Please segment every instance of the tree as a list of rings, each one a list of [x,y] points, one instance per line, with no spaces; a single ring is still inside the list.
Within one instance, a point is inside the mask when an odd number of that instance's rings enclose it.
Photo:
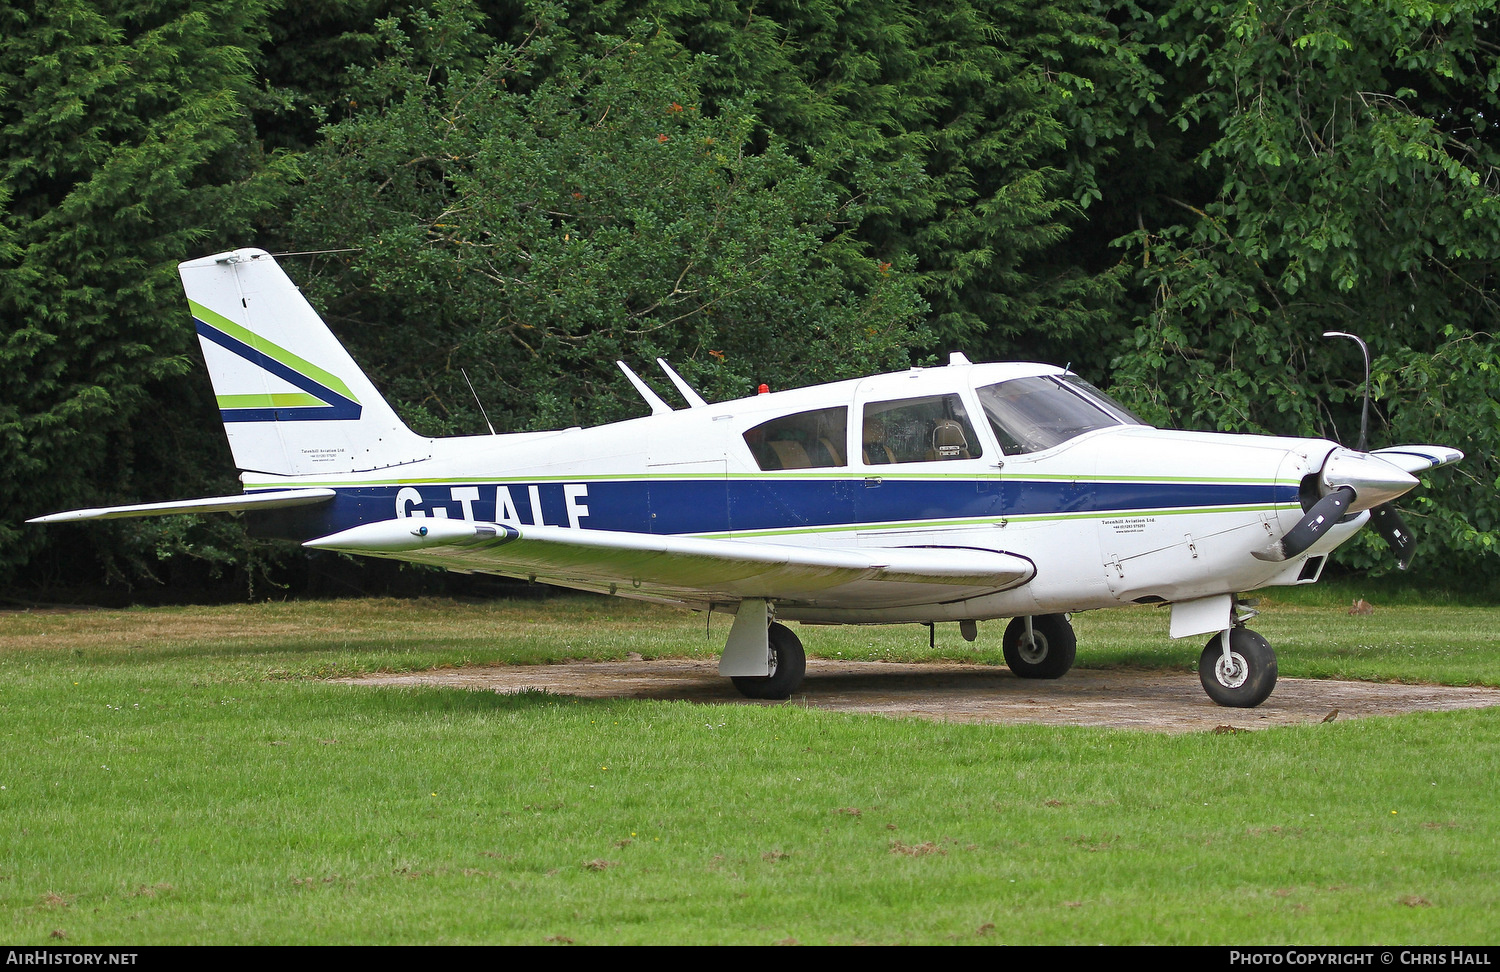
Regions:
[[[930,309],[931,337],[917,353],[962,349],[977,359],[1019,357],[1108,365],[1105,336],[1123,332],[1117,312],[1122,280],[1117,256],[1102,243],[1079,248],[1077,236],[1100,197],[1094,171],[1115,151],[1111,138],[1124,124],[1118,101],[1098,96],[1137,84],[1139,72],[1121,56],[1113,29],[1092,0],[1063,0],[1043,5],[1012,0],[955,0],[918,4],[905,0],[866,0],[856,5],[835,0],[607,0],[567,6],[567,25],[574,38],[619,30],[637,18],[649,19],[694,52],[711,55],[701,86],[708,104],[756,90],[760,125],[800,158],[818,166],[848,156],[912,173],[868,205],[857,235],[881,253],[910,257],[911,272]],[[835,164],[828,175],[857,192],[857,181]]]
[[[44,543],[42,531],[20,525],[21,518],[50,510],[178,490],[205,477],[193,470],[204,449],[224,451],[216,428],[201,421],[215,412],[206,384],[178,381],[192,369],[193,332],[186,320],[174,264],[207,242],[241,233],[276,200],[279,173],[272,161],[256,155],[239,107],[253,83],[250,55],[265,30],[266,4],[254,1],[210,12],[193,3],[51,1],[0,6],[0,197],[8,201],[0,217],[0,374],[0,573],[26,563]],[[146,525],[135,531],[135,550],[150,549],[162,535]],[[208,445],[192,428],[216,437]]]
[[[1136,272],[1143,305],[1133,338],[1115,360],[1114,387],[1149,417],[1193,427],[1324,435],[1354,444],[1363,369],[1350,342],[1331,343],[1320,336],[1326,329],[1360,333],[1376,354],[1377,447],[1404,440],[1447,442],[1470,456],[1437,490],[1414,500],[1428,569],[1440,569],[1437,550],[1463,554],[1441,559],[1449,569],[1496,571],[1493,530],[1500,514],[1495,492],[1496,398],[1493,340],[1500,255],[1500,150],[1492,120],[1500,117],[1500,70],[1491,3],[1314,2],[1288,6],[1179,0],[1157,4],[1117,3],[1126,39],[1164,82],[1145,90],[1132,106],[1143,120],[1122,165],[1159,172],[1152,193],[1135,193],[1138,227],[1119,242]],[[1361,566],[1388,560],[1368,541],[1345,559]],[[1181,133],[1162,145],[1155,136],[1164,130]]]
[[[482,429],[463,370],[498,426],[512,429],[590,423],[639,413],[640,405],[613,362],[669,357],[711,398],[748,395],[761,380],[779,387],[903,366],[922,306],[909,280],[855,237],[864,208],[904,173],[874,170],[855,154],[838,160],[861,189],[855,194],[794,155],[774,133],[758,145],[755,93],[705,111],[699,86],[706,63],[648,25],[591,44],[589,50],[535,75],[559,28],[544,14],[521,44],[496,44],[481,34],[473,6],[455,1],[384,26],[390,53],[359,83],[357,115],[329,127],[307,164],[293,228],[308,249],[355,247],[358,255],[327,264],[314,288],[355,353],[417,428],[440,432]]]

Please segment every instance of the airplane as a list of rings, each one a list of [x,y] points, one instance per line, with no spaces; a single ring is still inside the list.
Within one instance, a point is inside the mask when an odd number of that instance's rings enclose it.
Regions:
[[[1372,521],[1405,565],[1415,541],[1392,505],[1425,471],[1463,459],[1460,451],[1430,444],[1357,451],[1324,439],[1179,431],[1150,426],[1070,370],[1037,363],[974,363],[955,351],[948,364],[708,403],[662,358],[658,363],[687,406],[673,408],[622,361],[619,366],[650,407],[651,415],[591,428],[432,438],[406,427],[271,255],[248,247],[180,263],[179,270],[244,492],[236,495],[71,511],[33,518],[33,524],[212,511],[244,514],[252,534],[300,540],[305,547],[497,575],[735,615],[717,668],[749,699],[789,699],[805,678],[805,649],[788,624],[957,623],[964,639],[975,640],[978,621],[1010,618],[1000,645],[1007,665],[1019,678],[1054,679],[1065,675],[1077,656],[1071,613],[1136,604],[1169,604],[1171,639],[1210,635],[1198,664],[1202,688],[1220,706],[1254,707],[1269,697],[1278,676],[1274,649],[1244,623],[1256,614],[1239,596],[1261,588],[1316,583],[1332,551]]]

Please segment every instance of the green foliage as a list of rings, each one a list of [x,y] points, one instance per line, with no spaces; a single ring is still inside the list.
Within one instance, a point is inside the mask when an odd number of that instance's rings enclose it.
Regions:
[[[1377,397],[1387,408],[1391,441],[1413,442],[1437,438],[1467,453],[1462,464],[1424,477],[1424,489],[1402,500],[1403,507],[1420,517],[1426,548],[1434,558],[1453,557],[1447,576],[1460,578],[1468,565],[1480,563],[1491,578],[1496,573],[1490,564],[1500,553],[1500,505],[1496,501],[1500,472],[1494,457],[1500,449],[1500,351],[1491,335],[1448,325],[1442,329],[1443,342],[1430,353],[1411,348],[1395,350],[1377,362],[1374,381]]]
[[[1494,329],[1500,229],[1496,0],[1279,5],[1201,0],[943,0],[602,0],[595,2],[337,0],[311,7],[261,0],[209,12],[179,0],[0,4],[0,579],[170,576],[159,550],[211,570],[240,571],[253,558],[235,521],[211,519],[41,532],[19,521],[52,509],[232,490],[231,469],[173,270],[178,260],[249,242],[277,249],[360,248],[292,268],[407,417],[426,432],[477,431],[484,426],[459,369],[466,369],[497,426],[527,428],[619,418],[640,408],[611,362],[669,357],[712,398],[874,371],[956,348],[974,357],[1064,361],[1108,384],[1153,422],[1210,429],[1355,437],[1362,375],[1352,344],[1321,339],[1324,329],[1362,333],[1375,353],[1373,446],[1425,440],[1463,447],[1469,458],[1403,503],[1422,542],[1417,564],[1433,580],[1499,578]],[[1361,570],[1390,563],[1378,540],[1365,536],[1339,554]]]
[[[1167,173],[1137,208],[1138,228],[1118,241],[1136,271],[1143,307],[1135,334],[1115,360],[1114,388],[1150,417],[1191,427],[1324,435],[1354,443],[1363,370],[1351,344],[1324,341],[1325,329],[1364,335],[1380,360],[1372,447],[1413,440],[1452,443],[1468,451],[1463,473],[1475,487],[1424,493],[1412,505],[1429,569],[1497,571],[1489,530],[1500,510],[1493,490],[1496,389],[1490,374],[1500,240],[1500,150],[1491,125],[1500,112],[1500,63],[1489,37],[1494,4],[1412,4],[1392,1],[1354,4],[1317,2],[1289,7],[1191,2],[1116,5],[1128,42],[1165,83],[1139,94],[1130,109],[1140,113],[1130,165],[1150,164]],[[1367,565],[1389,559],[1369,545],[1354,548],[1351,562]],[[1466,553],[1436,566],[1440,549]],[[1156,142],[1164,128],[1182,137]]]
[[[476,31],[470,6],[456,3],[383,24],[389,54],[360,80],[357,115],[330,127],[309,160],[293,227],[308,249],[353,246],[360,251],[317,282],[345,337],[418,426],[439,432],[482,429],[460,369],[466,369],[495,424],[510,428],[591,423],[639,412],[640,405],[613,362],[669,357],[711,398],[750,394],[759,380],[781,387],[904,366],[921,305],[909,280],[855,238],[866,198],[879,198],[903,171],[876,171],[855,155],[840,159],[863,189],[857,197],[796,156],[776,136],[757,148],[754,93],[705,112],[698,84],[704,62],[645,25],[620,38],[596,38],[589,50],[543,77],[532,77],[538,58],[549,53],[554,26],[544,17],[524,44],[493,44]]]
[[[245,231],[276,199],[277,170],[247,141],[240,101],[253,81],[249,54],[264,31],[265,4],[249,3],[211,12],[191,3],[59,3],[7,4],[0,11],[0,197],[8,200],[0,220],[0,469],[0,572],[27,562],[42,543],[42,531],[17,525],[23,516],[125,496],[173,492],[202,480],[183,459],[205,451],[193,431],[175,425],[205,402],[206,382],[181,380],[196,369],[192,329],[187,325],[174,264],[210,241]]]
[[[281,0],[267,21],[265,42],[253,48],[261,83],[245,99],[257,135],[267,147],[301,151],[317,143],[319,130],[328,120],[346,117],[351,108],[347,95],[350,68],[371,62],[379,45],[374,24],[402,5],[396,0],[323,0],[317,3],[287,3]]]
[[[710,105],[756,90],[763,129],[815,163],[852,155],[881,167],[912,172],[868,204],[857,234],[883,253],[909,255],[916,283],[931,309],[932,336],[919,351],[965,350],[973,358],[1030,358],[1108,363],[1099,338],[1115,326],[1120,281],[1114,256],[1102,248],[1080,253],[1071,236],[1099,195],[1095,167],[1114,153],[1107,140],[1123,126],[1116,104],[1096,94],[1126,84],[1132,69],[1118,58],[1112,30],[1091,0],[1064,0],[1043,5],[1002,0],[967,0],[915,5],[908,0],[727,2],[723,0],[615,0],[568,6],[568,23],[574,35],[614,31],[640,17],[650,19],[692,51],[712,55],[701,86]],[[831,173],[854,192],[861,188],[851,172]]]

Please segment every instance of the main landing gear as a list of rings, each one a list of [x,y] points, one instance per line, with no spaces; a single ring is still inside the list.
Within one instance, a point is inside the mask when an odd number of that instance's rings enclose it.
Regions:
[[[1277,665],[1274,650],[1260,634],[1243,627],[1235,627],[1216,635],[1208,642],[1200,658],[1198,668],[1201,682],[1206,692],[1215,703],[1225,707],[1251,708],[1259,705],[1269,697],[1277,681]]]
[[[767,629],[769,672],[768,676],[732,676],[731,681],[739,692],[748,698],[767,700],[787,700],[800,684],[805,674],[806,663],[804,649],[797,635],[783,624],[772,622]]]
[[[1002,642],[1003,655],[1008,666],[1015,675],[1022,678],[1049,679],[1059,678],[1071,668],[1076,656],[1076,636],[1066,615],[1052,614],[1014,618],[1006,628]]]

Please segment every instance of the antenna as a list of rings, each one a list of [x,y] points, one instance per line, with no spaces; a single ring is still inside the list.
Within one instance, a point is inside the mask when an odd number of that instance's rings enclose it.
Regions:
[[[622,361],[617,360],[616,364],[622,371],[650,407],[653,415],[670,413],[673,409],[664,401],[634,372]]]
[[[479,408],[491,435],[493,436],[497,434],[489,420],[486,412],[472,383],[467,375],[466,370],[461,367],[460,370]]]
[[[671,366],[664,358],[659,357],[655,360],[659,366],[692,408],[704,406],[708,404]]]
[[[1360,436],[1356,451],[1363,452],[1367,451],[1367,437],[1370,396],[1370,383],[1371,367],[1369,350],[1364,340],[1355,334],[1339,331],[1325,331],[1322,336],[1326,338],[1339,337],[1351,339],[1359,345],[1363,355],[1365,371],[1364,392],[1362,407]]]

